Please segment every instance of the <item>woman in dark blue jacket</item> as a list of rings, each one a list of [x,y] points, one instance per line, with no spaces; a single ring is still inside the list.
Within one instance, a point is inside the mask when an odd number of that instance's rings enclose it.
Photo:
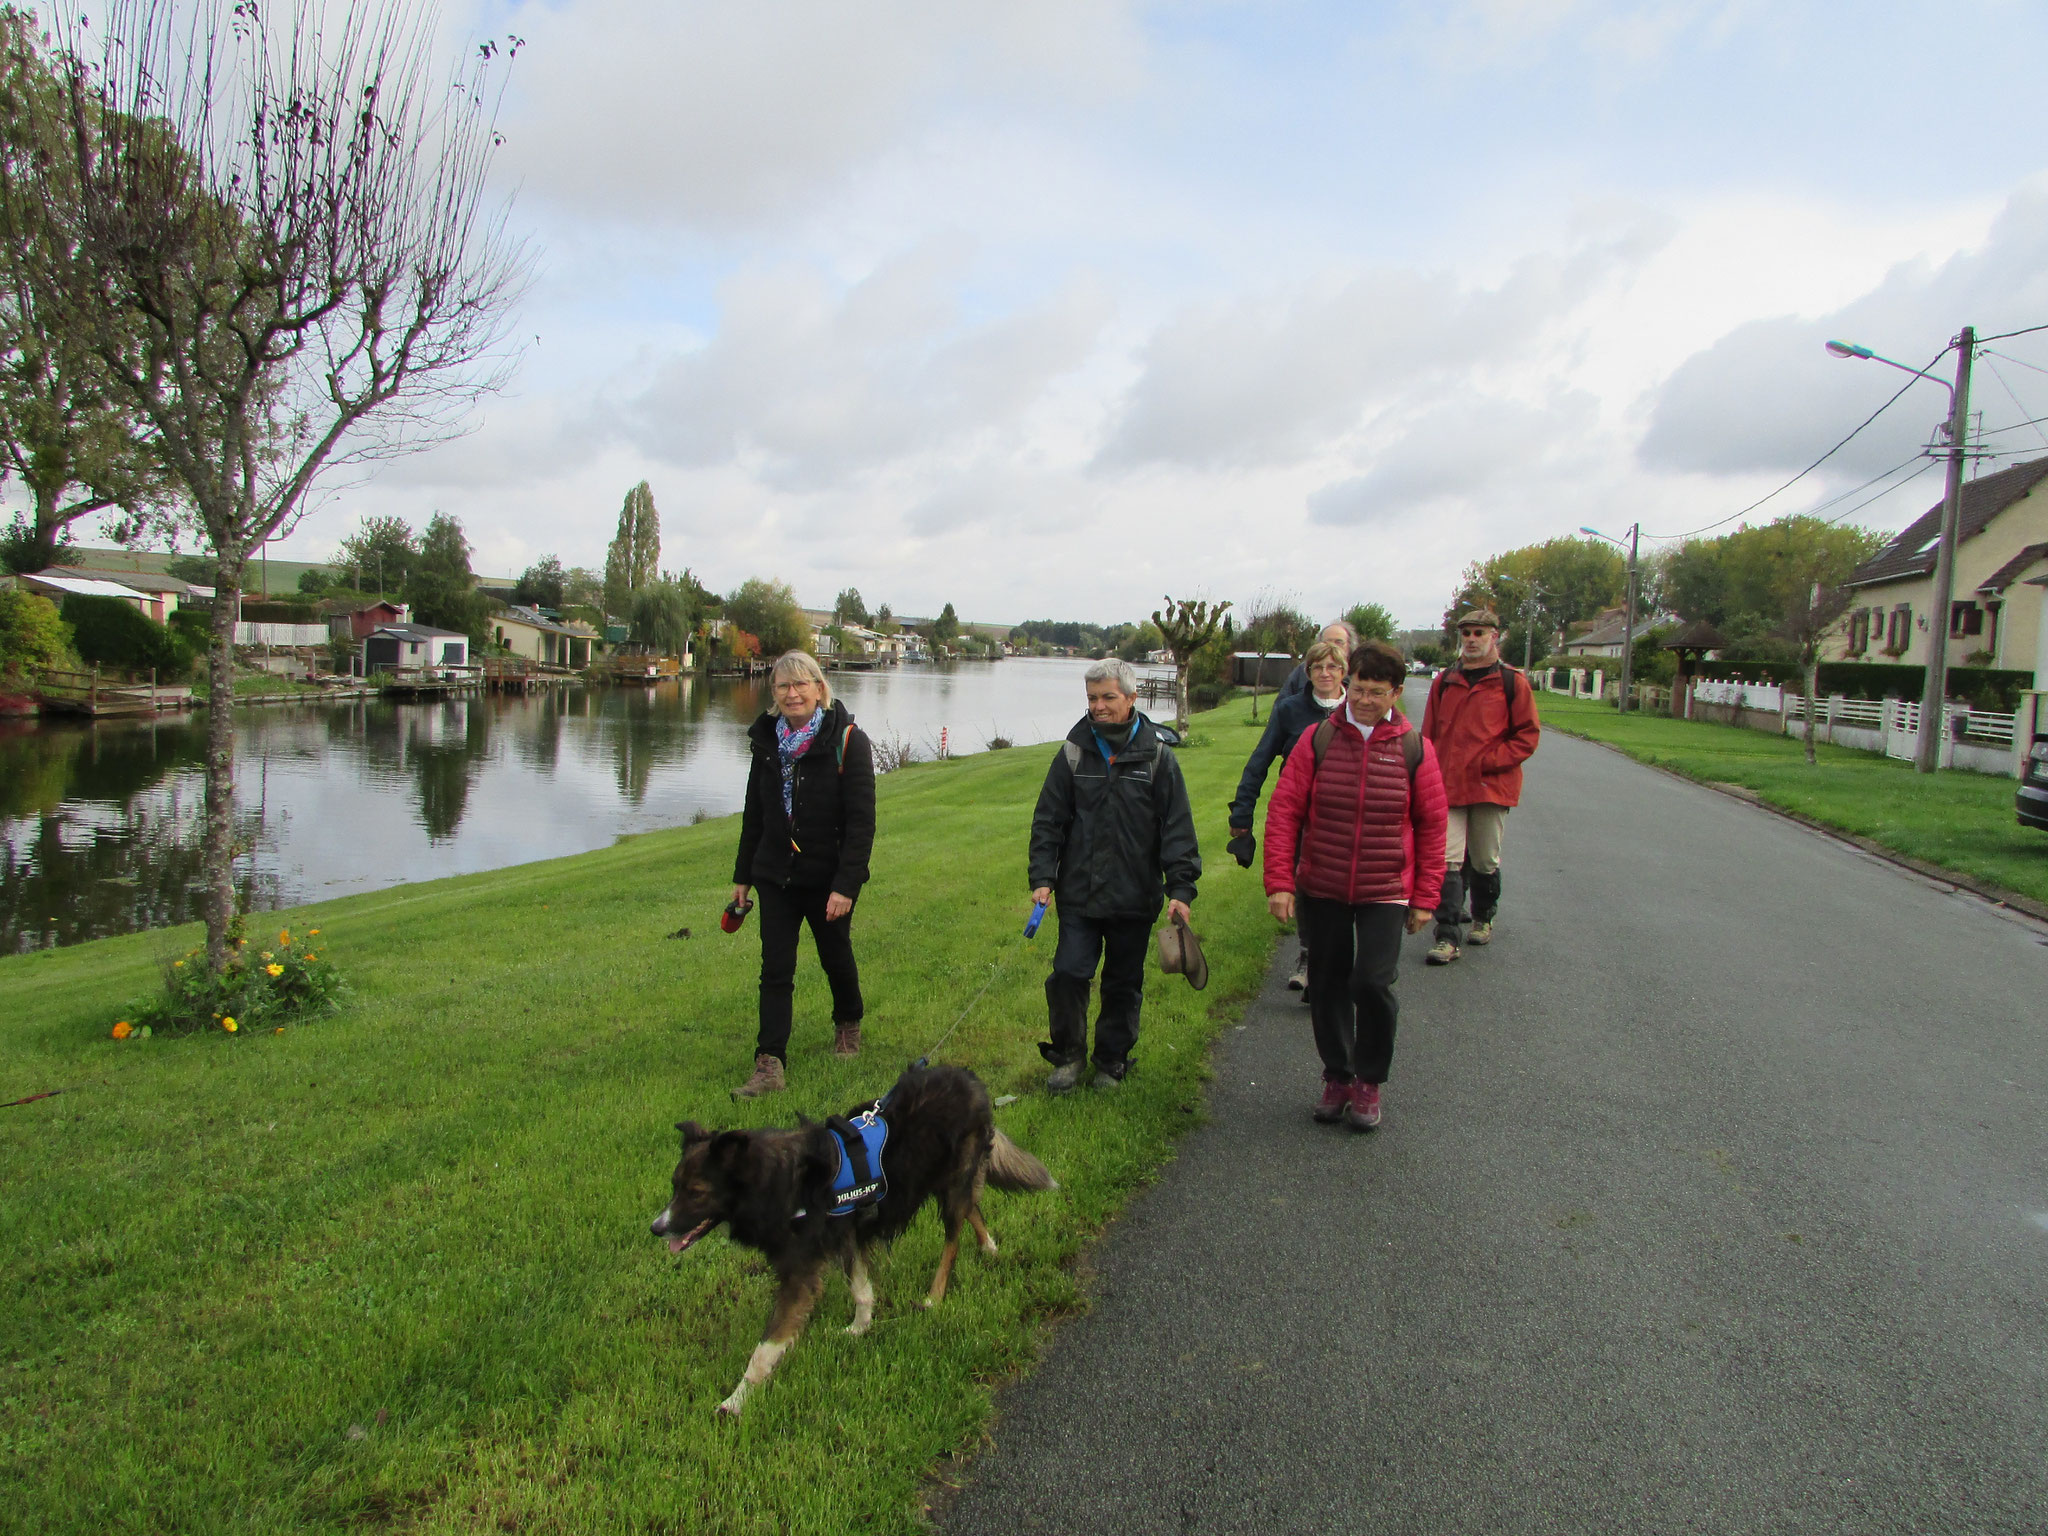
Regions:
[[[1249,839],[1260,794],[1275,757],[1284,762],[1297,740],[1344,702],[1347,647],[1331,640],[1320,640],[1309,649],[1304,665],[1308,688],[1278,696],[1270,712],[1268,726],[1246,764],[1230,808],[1229,821],[1232,840]],[[1306,989],[1307,949],[1303,944],[1295,973],[1289,979],[1289,988],[1299,991]],[[1249,852],[1241,862],[1249,863]]]

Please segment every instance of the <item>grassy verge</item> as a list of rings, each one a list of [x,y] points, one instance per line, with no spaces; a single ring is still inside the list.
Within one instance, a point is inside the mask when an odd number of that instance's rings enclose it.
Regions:
[[[1753,791],[1766,803],[1873,842],[1895,852],[2041,902],[2048,902],[2048,835],[2018,825],[2014,816],[2015,780],[1959,771],[1920,776],[1909,764],[1862,751],[1819,744],[1814,768],[1805,763],[1803,741],[1743,728],[1641,715],[1620,716],[1611,706],[1545,693],[1539,702],[1544,724],[1617,747],[1631,756],[1706,782],[1734,783]]]
[[[737,827],[729,820],[633,838],[589,855],[335,901],[252,924],[254,935],[311,928],[357,989],[343,1016],[281,1033],[112,1043],[107,1027],[194,933],[175,929],[0,960],[0,1101],[58,1088],[62,1095],[0,1111],[0,1481],[0,1527],[58,1532],[251,1530],[843,1531],[915,1528],[926,1476],[984,1435],[992,1386],[1033,1359],[1050,1321],[1085,1304],[1075,1261],[1199,1112],[1207,1041],[1256,989],[1273,939],[1255,877],[1222,854],[1220,811],[1256,732],[1231,710],[1201,717],[1208,745],[1182,754],[1211,854],[1196,917],[1214,972],[1205,994],[1150,969],[1138,1066],[1122,1094],[1051,1101],[1038,1092],[1050,930],[1023,944],[1025,828],[1052,747],[1011,750],[907,770],[883,780],[875,878],[855,917],[869,1011],[864,1057],[845,1064],[829,1055],[829,993],[807,959],[787,1096],[739,1116],[726,1092],[750,1067],[758,938],[718,932]],[[1018,1100],[997,1121],[1058,1175],[1057,1195],[988,1197],[1001,1258],[965,1254],[944,1307],[915,1309],[938,1253],[937,1223],[927,1215],[882,1259],[874,1333],[845,1338],[851,1303],[837,1278],[808,1336],[737,1426],[713,1418],[766,1318],[770,1284],[752,1256],[717,1237],[675,1260],[646,1233],[678,1151],[672,1121],[792,1124],[878,1093],[952,1022],[997,964],[994,983],[941,1053]]]
[[[292,694],[316,696],[328,691],[301,679],[288,677],[260,669],[245,669],[237,672],[234,682],[234,693],[237,698],[274,696]],[[194,674],[191,685],[193,699],[203,701],[210,698],[210,679],[202,668]]]

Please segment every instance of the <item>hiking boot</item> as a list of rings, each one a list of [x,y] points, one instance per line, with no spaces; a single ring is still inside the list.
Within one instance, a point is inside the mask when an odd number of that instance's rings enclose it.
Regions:
[[[1447,965],[1459,959],[1461,951],[1458,945],[1448,940],[1439,940],[1428,952],[1426,959],[1428,965]]]
[[[1063,1094],[1071,1091],[1078,1086],[1084,1063],[1078,1061],[1055,1065],[1047,1080],[1046,1089],[1050,1094]]]
[[[1306,959],[1302,959],[1286,983],[1288,990],[1300,992],[1306,992],[1308,975]]]
[[[1493,936],[1493,922],[1489,919],[1475,921],[1467,936],[1468,942],[1474,945],[1484,946],[1490,943]]]
[[[833,1048],[834,1055],[843,1058],[859,1055],[861,1041],[861,1024],[855,1023],[835,1023],[835,1038]]]
[[[1325,1076],[1322,1095],[1312,1111],[1312,1118],[1318,1123],[1333,1124],[1344,1118],[1347,1109],[1351,1101],[1351,1084]]]
[[[1111,1065],[1098,1063],[1091,1083],[1094,1089],[1102,1091],[1114,1091],[1121,1088],[1124,1075],[1128,1069],[1126,1064]]]
[[[1374,1130],[1380,1125],[1382,1117],[1379,1085],[1357,1080],[1350,1084],[1349,1101],[1343,1112],[1344,1121],[1351,1130],[1361,1132]]]
[[[731,1090],[735,1099],[749,1099],[784,1090],[786,1086],[784,1064],[772,1054],[763,1052],[756,1056],[754,1074],[743,1084]]]

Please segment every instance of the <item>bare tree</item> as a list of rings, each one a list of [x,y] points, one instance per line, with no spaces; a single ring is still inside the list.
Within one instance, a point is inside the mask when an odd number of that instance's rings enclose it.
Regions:
[[[1233,605],[1227,601],[1173,600],[1170,595],[1164,598],[1164,607],[1150,616],[1173,652],[1175,667],[1176,730],[1186,732],[1188,725],[1188,675],[1194,653],[1215,637],[1225,612]]]
[[[1797,647],[1804,677],[1806,698],[1804,740],[1805,758],[1809,766],[1817,766],[1815,743],[1815,716],[1818,699],[1818,671],[1822,642],[1850,607],[1855,594],[1847,588],[1817,578],[1809,583],[1806,592],[1792,602],[1778,632]]]
[[[112,0],[103,19],[63,13],[50,62],[61,87],[53,152],[32,173],[63,233],[24,256],[37,299],[92,350],[118,396],[133,406],[217,563],[203,860],[209,961],[224,966],[232,917],[233,631],[246,564],[265,540],[290,532],[323,471],[413,451],[460,433],[473,401],[502,383],[514,360],[503,344],[510,310],[523,286],[527,261],[486,186],[499,138],[494,67],[520,44],[487,42],[444,82],[434,64],[431,9],[407,0],[353,0],[332,11],[298,4],[275,25],[258,0]]]

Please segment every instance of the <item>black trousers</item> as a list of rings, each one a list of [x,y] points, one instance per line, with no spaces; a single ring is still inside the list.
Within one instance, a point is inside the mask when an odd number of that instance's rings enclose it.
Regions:
[[[1062,909],[1058,911],[1058,938],[1052,972],[1046,982],[1051,1040],[1039,1047],[1047,1060],[1057,1066],[1081,1060],[1088,1054],[1087,1012],[1091,980],[1101,965],[1101,1002],[1096,1022],[1094,1060],[1098,1067],[1122,1068],[1137,1038],[1144,980],[1144,965],[1153,925],[1151,918],[1097,920]]]
[[[1297,898],[1298,927],[1309,948],[1309,992],[1313,1032],[1327,1078],[1343,1082],[1357,1077],[1375,1085],[1387,1081],[1399,1012],[1395,986],[1408,908],[1393,904],[1348,905],[1342,902],[1303,896]]]
[[[834,1024],[858,1023],[865,1013],[851,940],[852,913],[827,923],[824,906],[831,893],[829,887],[783,886],[765,881],[754,888],[760,922],[762,953],[757,1051],[785,1061],[792,1024],[794,983],[800,930],[808,922],[821,965],[831,985]]]

